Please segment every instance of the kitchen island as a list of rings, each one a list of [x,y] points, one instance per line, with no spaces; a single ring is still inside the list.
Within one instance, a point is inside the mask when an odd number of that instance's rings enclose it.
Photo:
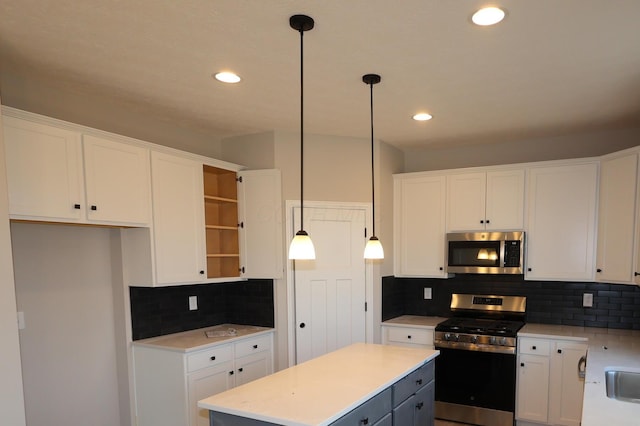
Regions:
[[[259,425],[312,426],[357,424],[384,425],[410,425],[416,417],[426,421],[420,424],[433,424],[434,359],[440,352],[433,350],[357,343],[244,385],[199,401],[198,407],[210,410],[211,425]]]

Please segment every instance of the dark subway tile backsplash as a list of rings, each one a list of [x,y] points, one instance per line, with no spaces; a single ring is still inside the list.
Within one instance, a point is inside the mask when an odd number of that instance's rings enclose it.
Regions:
[[[136,340],[184,331],[226,323],[245,324],[268,327],[274,327],[274,307],[273,280],[254,280],[244,281],[154,288],[140,287],[130,287],[130,298],[132,321],[132,339]],[[193,311],[189,310],[189,296],[197,296],[198,309]]]
[[[449,316],[449,305],[452,293],[496,294],[501,295],[519,295],[527,297],[527,322],[566,325],[640,330],[640,287],[630,285],[580,282],[525,281],[521,275],[462,275],[447,279],[432,279],[384,277],[382,281],[382,292],[383,296],[382,321],[401,315]],[[582,307],[583,293],[593,293],[593,307]],[[432,300],[423,300],[423,287],[432,288]]]

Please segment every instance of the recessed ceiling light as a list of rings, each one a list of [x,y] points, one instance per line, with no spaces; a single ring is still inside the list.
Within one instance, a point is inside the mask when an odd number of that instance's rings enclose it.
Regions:
[[[427,113],[418,113],[413,116],[413,118],[414,120],[419,121],[427,121],[432,119],[433,118],[432,115],[431,115]]]
[[[497,7],[486,7],[481,9],[474,13],[472,17],[472,21],[477,25],[482,26],[488,26],[496,24],[503,20],[505,16],[505,12],[501,9]]]
[[[240,81],[241,79],[238,75],[232,72],[228,72],[227,71],[223,72],[219,72],[213,76],[219,81],[226,83],[236,83]]]

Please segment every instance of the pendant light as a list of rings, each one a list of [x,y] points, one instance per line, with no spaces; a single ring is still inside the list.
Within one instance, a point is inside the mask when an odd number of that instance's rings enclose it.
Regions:
[[[300,228],[291,242],[289,249],[289,259],[315,259],[315,250],[312,242],[308,234],[304,229],[303,224],[303,215],[304,211],[303,202],[304,153],[303,149],[304,145],[303,118],[304,107],[303,102],[304,98],[303,63],[303,33],[314,28],[314,21],[311,17],[304,15],[292,15],[289,21],[292,28],[300,33],[300,116]]]
[[[367,74],[362,77],[363,82],[370,86],[370,111],[371,133],[371,163],[372,195],[372,216],[373,220],[372,231],[372,235],[366,244],[364,254],[365,259],[384,259],[384,253],[383,248],[375,232],[375,196],[374,173],[374,144],[373,121],[373,85],[379,83],[381,79],[380,75],[374,74]]]

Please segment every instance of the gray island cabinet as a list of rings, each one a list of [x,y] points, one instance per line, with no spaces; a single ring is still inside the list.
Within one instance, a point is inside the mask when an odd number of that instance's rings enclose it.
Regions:
[[[217,394],[198,402],[198,407],[210,410],[210,426],[256,426],[273,425],[296,426],[388,426],[433,425],[434,409],[434,359],[440,353],[436,350],[357,343],[222,393]]]

